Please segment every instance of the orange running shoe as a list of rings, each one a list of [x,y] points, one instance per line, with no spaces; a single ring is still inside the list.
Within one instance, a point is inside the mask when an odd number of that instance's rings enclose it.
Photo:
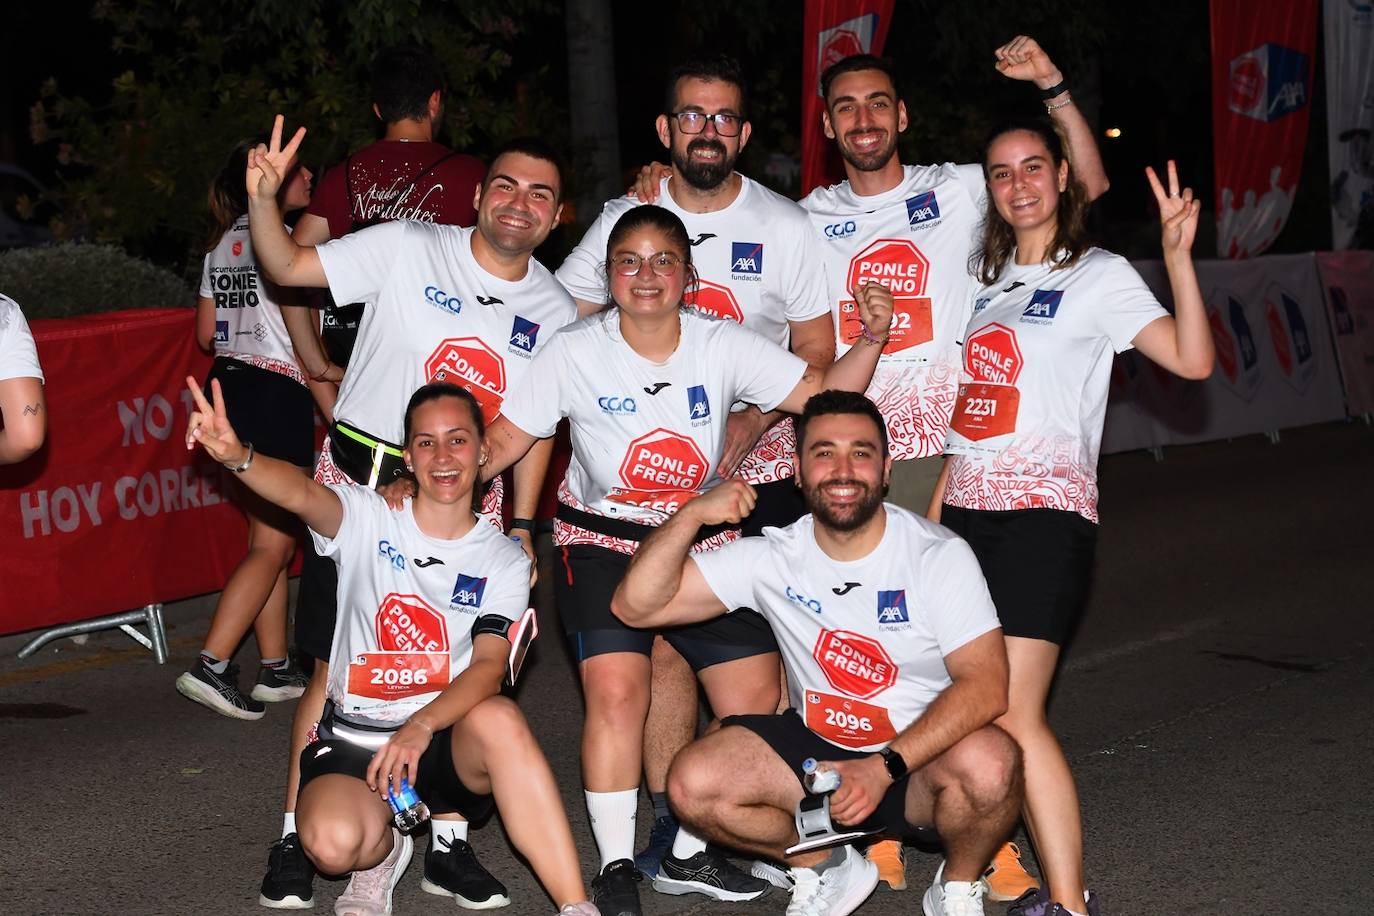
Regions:
[[[985,872],[983,878],[989,889],[988,898],[994,901],[1014,901],[1027,892],[1039,889],[1039,882],[1025,870],[1020,861],[1022,853],[1017,845],[1009,842],[1002,845],[995,854],[991,864]]]
[[[901,841],[890,839],[883,839],[869,846],[865,853],[866,858],[878,867],[879,881],[887,883],[892,890],[897,891],[905,890],[907,886],[905,874],[905,856]]]

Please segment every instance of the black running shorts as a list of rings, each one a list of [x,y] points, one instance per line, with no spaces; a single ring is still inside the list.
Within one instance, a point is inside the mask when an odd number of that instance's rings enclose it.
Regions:
[[[751,610],[741,610],[701,623],[657,630],[632,628],[621,622],[610,610],[611,599],[631,560],[629,555],[594,545],[572,545],[559,548],[559,566],[555,572],[555,596],[567,639],[578,663],[596,655],[618,652],[635,652],[650,656],[654,635],[661,634],[697,672],[716,664],[779,651],[775,637],[765,618]]]
[[[295,615],[295,644],[302,654],[327,663],[330,658],[337,616],[337,593],[338,571],[334,561],[315,552],[313,538],[307,538],[302,550],[302,561]]]
[[[231,358],[216,357],[205,383],[206,397],[210,397],[210,379],[218,379],[224,396],[226,414],[240,441],[253,444],[255,452],[288,462],[299,467],[311,467],[314,462],[314,402],[308,389],[288,376]]]
[[[1062,646],[1075,629],[1086,603],[1095,553],[1097,526],[1076,513],[1051,509],[1033,509],[998,511],[972,510],[943,505],[941,523],[965,540],[974,551],[985,577],[1005,636],[1042,639]]]

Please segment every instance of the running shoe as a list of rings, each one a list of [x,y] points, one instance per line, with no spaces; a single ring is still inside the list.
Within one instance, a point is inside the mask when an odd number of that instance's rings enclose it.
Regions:
[[[1050,900],[1043,888],[1028,891],[1015,901],[1008,910],[1008,916],[1067,916],[1068,910],[1061,904]],[[1093,892],[1084,891],[1086,910],[1089,916],[1100,916],[1098,898]]]
[[[372,869],[354,872],[344,892],[335,902],[335,916],[389,916],[392,912],[392,894],[410,861],[413,851],[413,840],[409,835],[403,834],[393,828],[393,850],[384,860]]]
[[[190,670],[180,675],[176,682],[176,689],[185,697],[225,716],[245,720],[260,720],[265,713],[265,704],[244,696],[238,688],[238,666],[231,663],[223,674],[216,674],[206,663],[205,658],[201,655]]]
[[[926,892],[923,899],[923,909],[925,916],[985,916],[983,905],[985,886],[981,879],[969,882],[943,880],[944,861],[938,868],[933,882]]]
[[[592,882],[592,900],[602,916],[642,916],[637,884],[643,878],[630,859],[621,859],[608,864]]]
[[[1007,842],[999,848],[983,877],[987,890],[988,899],[999,902],[1016,901],[1028,892],[1037,890],[1040,886],[1038,881],[1026,871],[1020,860],[1022,855],[1021,851],[1015,843]]]
[[[293,661],[289,661],[286,665],[280,668],[260,666],[257,682],[251,692],[251,698],[264,702],[279,702],[300,697],[308,686],[309,678]]]
[[[589,902],[579,902],[581,903],[566,904],[559,912],[556,916],[600,916],[600,913],[596,906]]]
[[[791,901],[786,910],[786,916],[846,916],[858,908],[876,888],[879,879],[877,867],[861,855],[851,846],[845,846],[845,860],[820,872],[807,868],[793,866],[792,871],[795,882]]]
[[[259,902],[261,906],[277,909],[313,909],[313,878],[316,870],[304,853],[297,833],[292,832],[275,843],[270,849],[267,872],[262,881]]]
[[[717,848],[709,847],[685,859],[676,858],[670,852],[662,858],[660,870],[651,883],[656,891],[670,895],[681,895],[699,893],[720,901],[741,902],[759,899],[772,889],[769,882],[746,873],[729,861]]]
[[[670,852],[678,829],[678,821],[670,814],[656,819],[651,829],[647,846],[634,856],[634,864],[644,877],[652,879],[658,875],[662,858]]]
[[[425,856],[424,875],[421,887],[425,892],[440,896],[451,896],[460,907],[468,909],[492,909],[510,905],[508,890],[479,863],[470,844],[460,839],[451,842],[446,838],[441,837],[431,841]]]
[[[877,866],[880,881],[886,882],[892,891],[901,891],[907,888],[905,873],[905,852],[900,840],[884,839],[871,844],[865,851],[865,856]]]
[[[750,868],[750,874],[757,878],[761,878],[776,887],[790,893],[794,886],[794,882],[790,868],[770,860],[758,859],[752,862]]]

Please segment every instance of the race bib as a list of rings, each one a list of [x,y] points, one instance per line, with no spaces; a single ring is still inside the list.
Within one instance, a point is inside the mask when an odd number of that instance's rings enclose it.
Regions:
[[[856,748],[889,743],[896,735],[886,709],[852,698],[811,691],[806,691],[805,722],[809,729],[832,743],[845,747]]]
[[[664,513],[671,516],[689,501],[700,494],[696,490],[652,490],[648,491],[613,488],[607,494],[606,498],[611,501],[631,505]]]
[[[889,340],[882,351],[889,355],[933,340],[932,299],[924,298],[894,298],[892,318],[889,331]],[[841,314],[841,336],[844,341],[852,345],[863,337],[863,328],[856,302],[847,300],[840,302]]]
[[[950,427],[971,441],[980,441],[1014,432],[1019,405],[1019,391],[1015,386],[984,383],[969,383],[960,385]]]
[[[399,652],[378,651],[358,655],[349,666],[348,675],[349,709],[355,709],[360,705],[353,700],[388,701],[440,692],[448,686],[450,658],[449,653]]]

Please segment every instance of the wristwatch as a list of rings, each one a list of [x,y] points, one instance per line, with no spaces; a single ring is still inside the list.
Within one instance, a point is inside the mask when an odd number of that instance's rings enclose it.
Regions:
[[[908,767],[905,761],[898,752],[889,747],[879,752],[889,775],[893,782],[898,781],[908,775]]]

